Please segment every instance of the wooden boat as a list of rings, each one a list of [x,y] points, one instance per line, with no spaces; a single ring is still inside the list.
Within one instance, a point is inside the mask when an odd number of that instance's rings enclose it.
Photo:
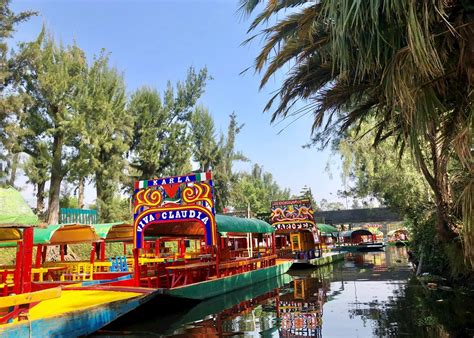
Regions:
[[[321,232],[314,220],[314,212],[309,199],[292,199],[294,200],[276,201],[272,201],[271,208],[270,221],[276,232],[276,241],[277,253],[279,257],[284,258],[292,259],[295,264],[310,264],[323,256]]]
[[[276,252],[274,230],[268,223],[255,219],[247,219],[215,214],[213,194],[212,174],[208,172],[175,177],[169,177],[136,182],[134,198],[134,275],[135,285],[156,288],[163,294],[179,297],[202,300],[259,282],[286,272],[292,263],[287,260],[277,259]],[[173,246],[164,247],[162,241],[175,242]]]
[[[131,224],[118,222],[116,223],[89,225],[91,224],[59,224],[35,229],[33,236],[33,245],[36,249],[36,257],[31,271],[32,275],[32,290],[35,291],[56,286],[73,284],[83,281],[88,281],[87,285],[97,284],[89,281],[98,281],[112,285],[133,286],[132,274],[127,263],[126,255],[110,258],[106,258],[105,245],[108,242],[132,241],[133,228]],[[76,257],[68,255],[68,248],[74,247],[76,244],[89,245],[91,249],[88,260],[81,260]],[[48,248],[59,249],[56,256],[48,259],[46,255]],[[16,242],[2,242],[0,247],[10,247],[15,246]]]
[[[408,230],[404,228],[400,228],[402,229],[393,230],[389,232],[388,231],[387,237],[388,239],[387,244],[391,246],[395,246],[400,247],[407,246],[410,242],[408,239]]]
[[[152,290],[140,288],[115,288],[111,287],[91,288],[63,289],[57,287],[35,292],[7,297],[2,302],[1,307],[29,305],[28,311],[10,323],[0,325],[0,336],[11,337],[20,337],[83,336],[94,332],[127,313],[137,308],[154,297]]]
[[[382,242],[376,242],[376,236],[369,231],[365,229],[358,229],[356,230],[342,231],[339,235],[341,240],[332,251],[346,251],[350,252],[361,251],[377,251],[382,250],[386,245]]]
[[[73,282],[68,286],[61,282],[51,283],[37,281],[37,291],[34,290],[35,276],[43,273],[33,268],[32,259],[34,236],[33,227],[37,226],[38,220],[24,201],[19,193],[13,189],[0,189],[0,242],[10,244],[15,243],[17,253],[14,267],[0,267],[0,281],[2,293],[0,297],[0,336],[16,337],[35,336],[76,336],[85,335],[93,332],[122,315],[136,308],[153,296],[153,290],[140,288],[120,288],[108,286],[94,285],[87,287],[81,287],[81,283]],[[81,233],[88,238],[95,234],[86,228],[74,225],[59,232],[55,231],[46,232],[42,231],[37,232],[38,238],[44,236],[50,241],[54,238],[57,240],[67,233],[67,238],[74,231]],[[42,248],[36,258],[41,260],[43,252]],[[54,230],[65,229],[57,226]]]

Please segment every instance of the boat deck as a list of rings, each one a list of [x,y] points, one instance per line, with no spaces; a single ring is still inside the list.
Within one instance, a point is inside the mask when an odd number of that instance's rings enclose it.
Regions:
[[[129,299],[143,295],[143,293],[133,292],[123,292],[99,290],[68,290],[66,289],[61,292],[61,297],[44,301],[31,308],[29,312],[29,319],[32,320],[55,316],[63,314],[72,311],[82,310],[115,301]]]

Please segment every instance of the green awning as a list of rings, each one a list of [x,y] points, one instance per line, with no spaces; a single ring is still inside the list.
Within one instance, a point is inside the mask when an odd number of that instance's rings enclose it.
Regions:
[[[93,242],[99,240],[99,238],[90,224],[57,224],[55,225],[50,225],[46,228],[35,228],[33,241],[35,245],[41,244],[44,245],[50,245],[69,244]]]
[[[38,217],[36,216],[18,191],[10,187],[8,188],[0,188],[0,227],[29,227],[38,225]]]
[[[92,225],[99,238],[108,241],[124,241],[133,239],[133,225],[129,223],[123,222],[117,222],[113,223],[95,224]]]
[[[236,217],[232,216],[221,215],[217,214],[216,217],[217,228],[218,232],[223,233],[273,233],[274,229],[271,225],[264,221],[257,219],[252,219]]]
[[[327,224],[323,224],[319,223],[317,225],[317,229],[322,233],[337,233],[338,231],[339,230],[335,227]]]

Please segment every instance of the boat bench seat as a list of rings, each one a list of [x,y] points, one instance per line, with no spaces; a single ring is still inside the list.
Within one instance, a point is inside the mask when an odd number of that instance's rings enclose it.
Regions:
[[[88,280],[92,279],[92,275],[88,273],[76,273],[74,274],[65,274],[61,275],[61,281],[68,280]]]

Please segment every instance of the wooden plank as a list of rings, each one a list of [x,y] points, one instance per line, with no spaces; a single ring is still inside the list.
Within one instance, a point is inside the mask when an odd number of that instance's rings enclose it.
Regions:
[[[167,270],[179,270],[194,269],[216,265],[216,263],[214,262],[199,262],[201,263],[185,264],[186,265],[170,266],[166,267]]]
[[[57,287],[55,288],[47,289],[35,292],[9,296],[3,297],[0,298],[0,303],[2,307],[9,307],[13,306],[33,303],[43,301],[48,299],[59,298],[61,295],[61,287]]]

